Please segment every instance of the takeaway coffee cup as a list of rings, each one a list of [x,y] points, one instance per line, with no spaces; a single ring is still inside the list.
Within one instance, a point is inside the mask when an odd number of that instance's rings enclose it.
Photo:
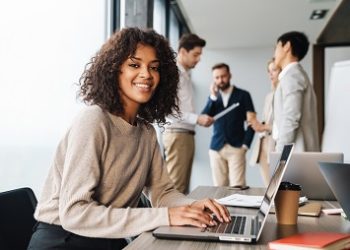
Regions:
[[[298,216],[299,200],[301,189],[301,185],[295,184],[288,182],[282,182],[279,187],[278,191],[275,198],[275,210],[278,224],[287,225],[296,225]]]

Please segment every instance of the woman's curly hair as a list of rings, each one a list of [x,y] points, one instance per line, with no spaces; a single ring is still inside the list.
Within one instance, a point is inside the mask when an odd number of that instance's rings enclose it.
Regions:
[[[179,78],[179,74],[175,59],[176,55],[169,45],[168,41],[161,35],[152,30],[142,30],[138,28],[126,28],[112,35],[86,66],[84,72],[79,81],[80,89],[78,93],[84,102],[91,105],[95,104],[101,107],[102,109],[114,114],[124,114],[124,109],[123,102],[120,95],[119,78],[121,65],[131,56],[135,54],[138,44],[147,45],[153,47],[160,62],[159,70],[160,76],[160,81],[153,96],[148,102],[141,105],[138,113],[138,117],[149,123],[155,122],[159,124],[165,124],[165,116],[175,113],[176,116],[179,111],[177,94]]]

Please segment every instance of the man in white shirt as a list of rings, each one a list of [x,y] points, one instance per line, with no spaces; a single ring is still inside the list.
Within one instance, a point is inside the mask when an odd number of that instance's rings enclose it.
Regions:
[[[180,73],[178,95],[179,117],[170,116],[166,119],[171,123],[165,127],[165,131],[163,134],[163,144],[165,152],[165,160],[169,175],[178,190],[183,193],[187,193],[188,191],[192,167],[194,152],[194,142],[195,128],[196,124],[207,127],[213,123],[213,118],[207,115],[199,115],[195,113],[193,94],[193,85],[190,74],[190,70],[194,68],[199,61],[202,53],[202,48],[205,46],[206,42],[195,34],[186,34],[181,37],[179,43],[177,63]]]
[[[318,125],[317,120],[317,106],[316,97],[313,88],[305,71],[299,63],[307,53],[309,45],[309,41],[305,34],[295,31],[282,34],[277,40],[277,44],[275,50],[275,65],[283,70],[279,75],[279,84],[276,89],[274,97],[274,118],[272,135],[276,142],[276,150],[281,152],[284,144],[291,143],[295,143],[295,150],[300,152],[303,151],[319,151]]]

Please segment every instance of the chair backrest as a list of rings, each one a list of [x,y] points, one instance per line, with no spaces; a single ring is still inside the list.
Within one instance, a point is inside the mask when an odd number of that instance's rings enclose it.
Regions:
[[[37,204],[37,200],[33,191],[29,188],[21,188],[19,189],[13,190],[0,193],[0,249],[18,250],[27,249],[28,244],[30,240],[32,233],[32,229],[36,222],[33,216],[35,208]]]
[[[140,208],[150,208],[152,207],[151,203],[147,197],[142,193],[139,201],[138,206]]]

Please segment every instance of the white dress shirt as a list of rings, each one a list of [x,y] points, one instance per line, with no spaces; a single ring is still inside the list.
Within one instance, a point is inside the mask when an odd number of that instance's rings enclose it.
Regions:
[[[191,80],[190,71],[186,71],[183,66],[178,63],[177,65],[179,69],[179,83],[178,96],[179,100],[178,104],[180,113],[180,117],[168,116],[167,119],[171,124],[166,126],[166,128],[184,129],[193,131],[195,130],[195,126],[197,122],[198,116],[195,112],[194,102],[193,97],[193,84]]]
[[[232,84],[226,92],[224,92],[220,90],[219,91],[221,95],[224,108],[225,107],[227,107],[229,99],[233,91],[234,87]],[[219,98],[218,97],[214,95],[210,95],[210,99],[213,101],[215,101]]]

